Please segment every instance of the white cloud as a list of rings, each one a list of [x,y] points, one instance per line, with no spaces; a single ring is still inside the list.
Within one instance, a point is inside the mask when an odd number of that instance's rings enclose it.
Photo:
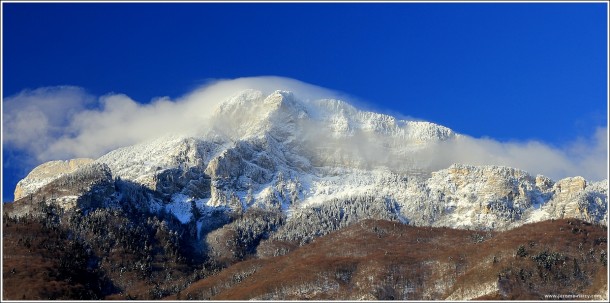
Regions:
[[[3,127],[3,142],[6,146],[23,150],[39,161],[77,157],[97,157],[108,151],[118,147],[137,143],[167,133],[193,133],[202,128],[206,119],[218,103],[228,98],[237,92],[249,89],[255,89],[268,93],[281,89],[293,91],[302,98],[313,99],[332,96],[339,97],[338,93],[295,80],[277,77],[256,77],[212,82],[179,99],[159,98],[150,103],[139,103],[122,94],[111,94],[97,98],[86,93],[83,89],[69,86],[49,87],[25,91],[4,100]]]
[[[34,90],[27,90],[5,99],[3,106],[3,143],[5,148],[22,151],[37,163],[54,159],[66,159],[76,157],[97,157],[117,147],[135,144],[167,133],[196,134],[206,127],[206,121],[218,104],[238,92],[248,89],[255,89],[267,94],[279,89],[292,91],[299,99],[310,99],[333,98],[347,100],[353,104],[354,99],[344,94],[291,79],[276,77],[256,77],[214,81],[178,99],[158,98],[148,103],[140,103],[122,94],[110,94],[99,97],[92,96],[80,88],[67,86],[42,88]],[[540,142],[499,142],[492,139],[477,139],[465,136],[460,140],[438,144],[417,155],[416,160],[435,169],[445,168],[453,163],[486,164],[504,165],[523,169],[534,174],[541,173],[556,179],[562,177],[579,175],[595,180],[607,178],[607,127],[602,127],[590,138],[581,138],[563,148],[555,148]],[[375,146],[367,147],[365,138],[354,145],[365,158],[374,158],[378,152]]]
[[[564,177],[580,175],[590,180],[601,180],[607,178],[607,127],[599,127],[592,137],[578,140],[577,142],[569,144],[564,148],[555,148],[543,143],[535,141],[519,142],[501,142],[490,139],[478,139],[466,136],[454,141],[444,142],[423,151],[421,155],[423,161],[428,161],[432,169],[440,169],[454,163],[461,163],[475,165],[500,165],[518,168],[534,174],[543,174],[556,180]]]
[[[95,98],[87,93],[81,88],[70,86],[61,86],[59,87],[48,87],[31,90],[25,90],[14,96],[5,99],[3,105],[3,143],[15,148],[24,150],[33,155],[39,155],[60,136],[66,135],[71,132],[68,128],[72,120],[87,107],[94,106]]]

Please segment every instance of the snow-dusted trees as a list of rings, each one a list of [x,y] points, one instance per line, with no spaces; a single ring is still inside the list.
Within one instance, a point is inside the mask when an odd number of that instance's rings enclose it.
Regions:
[[[208,252],[209,257],[222,264],[230,264],[256,252],[256,248],[262,239],[268,238],[271,233],[284,223],[284,216],[280,212],[274,211],[267,211],[255,208],[251,208],[240,217],[231,223],[226,225],[221,228],[209,233],[205,240],[209,251]]]
[[[309,242],[315,238],[347,226],[364,219],[381,219],[398,221],[393,200],[371,196],[359,196],[345,199],[334,199],[315,207],[309,207],[296,211],[288,222],[273,235],[273,238],[277,240],[299,243],[301,245]]]

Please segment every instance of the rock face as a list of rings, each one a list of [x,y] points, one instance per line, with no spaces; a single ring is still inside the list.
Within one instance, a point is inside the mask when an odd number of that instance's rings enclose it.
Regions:
[[[566,178],[555,182],[543,176],[533,177],[524,171],[508,167],[494,166],[474,166],[455,164],[449,168],[432,173],[432,177],[426,181],[429,194],[422,197],[431,202],[427,208],[435,208],[437,217],[428,224],[440,226],[503,229],[515,227],[526,222],[535,222],[548,219],[569,218],[577,218],[591,222],[605,222],[607,210],[607,180],[588,184],[582,177]]]
[[[526,172],[512,168],[496,166],[469,166],[456,164],[447,169],[433,173],[427,183],[434,201],[438,201],[441,215],[445,217],[442,225],[451,226],[460,226],[460,225],[490,228],[505,228],[513,222],[520,221],[525,211],[531,208],[536,204],[541,202],[542,192],[540,188],[536,187],[535,180]]]
[[[114,182],[111,172],[107,165],[92,162],[82,165],[73,171],[54,176],[47,170],[49,182],[33,191],[15,202],[10,209],[5,210],[10,216],[21,217],[30,214],[34,216],[44,216],[46,211],[46,206],[55,206],[65,210],[71,210],[77,208],[83,210],[88,210],[99,207],[105,207],[113,203],[116,188]]]
[[[550,201],[542,206],[542,211],[546,213],[543,219],[554,218],[578,218],[590,222],[607,222],[608,192],[608,181],[604,180],[599,182],[588,183],[581,177],[575,177],[573,178],[566,178],[561,180],[554,184]]]
[[[73,172],[79,168],[94,161],[94,159],[82,158],[63,161],[60,160],[47,162],[40,165],[35,168],[23,179],[16,186],[14,194],[15,198],[15,201],[20,199],[34,192],[45,185],[62,176]]]

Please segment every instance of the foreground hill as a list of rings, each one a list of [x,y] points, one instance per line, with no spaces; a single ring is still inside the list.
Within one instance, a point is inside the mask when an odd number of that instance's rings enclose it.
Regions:
[[[115,210],[99,209],[85,214],[81,212],[63,212],[61,208],[52,204],[35,208],[45,215],[27,215],[19,218],[11,217],[4,213],[2,229],[3,241],[2,253],[3,299],[14,300],[46,300],[157,299],[174,293],[187,286],[190,282],[210,274],[217,266],[206,264],[201,255],[191,245],[188,228],[173,220]],[[15,205],[5,205],[5,211],[10,210]]]
[[[528,224],[506,232],[483,232],[444,228],[414,227],[383,220],[366,220],[320,238],[283,256],[268,258],[252,259],[235,264],[217,275],[198,281],[167,299],[232,300],[268,299],[277,300],[307,299],[322,300],[336,299],[351,300],[394,300],[449,299],[453,300],[484,299],[508,299],[531,300],[551,299],[548,295],[590,295],[589,299],[604,299],[607,291],[607,231],[605,227],[593,225],[577,220],[557,220]]]
[[[125,230],[121,213],[105,214],[101,212],[81,223],[81,228],[75,230],[85,237],[77,240],[66,224],[54,221],[51,215],[45,221],[34,218],[5,219],[3,255],[3,298],[12,300],[81,299],[153,299],[242,300],[257,299],[288,300],[295,299],[388,300],[449,299],[454,300],[479,299],[511,299],[530,300],[553,299],[550,295],[587,295],[580,298],[597,299],[607,298],[607,227],[572,219],[552,220],[525,225],[509,231],[499,232],[411,226],[384,220],[365,220],[316,239],[283,255],[274,257],[263,247],[253,255],[226,268],[209,262],[183,248],[189,243],[177,238],[164,223],[150,222],[158,228],[144,231],[146,225],[135,226],[133,231]]]

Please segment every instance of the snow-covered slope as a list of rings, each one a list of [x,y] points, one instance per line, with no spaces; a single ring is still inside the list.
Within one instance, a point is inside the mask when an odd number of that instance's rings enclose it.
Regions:
[[[555,182],[543,176],[534,177],[523,171],[508,167],[455,165],[436,171],[415,160],[413,154],[431,144],[453,140],[460,140],[461,136],[450,129],[433,123],[401,120],[388,115],[360,110],[343,101],[334,99],[302,100],[290,92],[277,91],[267,96],[258,91],[249,90],[237,94],[219,105],[200,134],[191,138],[179,135],[162,137],[155,140],[114,150],[97,159],[94,163],[107,165],[116,180],[149,190],[149,194],[141,196],[149,200],[149,211],[164,210],[174,214],[182,223],[206,219],[194,216],[192,212],[205,212],[211,209],[225,209],[230,212],[241,212],[252,207],[281,212],[290,220],[304,220],[302,214],[333,201],[339,207],[352,207],[340,201],[380,201],[402,222],[419,225],[504,229],[530,222],[562,217],[576,217],[595,222],[604,222],[607,218],[607,180],[592,184],[577,176]],[[67,171],[58,168],[54,173],[38,168],[19,184],[29,192],[35,191]],[[117,185],[116,202],[120,203],[130,194]],[[52,167],[49,163],[40,167]]]

